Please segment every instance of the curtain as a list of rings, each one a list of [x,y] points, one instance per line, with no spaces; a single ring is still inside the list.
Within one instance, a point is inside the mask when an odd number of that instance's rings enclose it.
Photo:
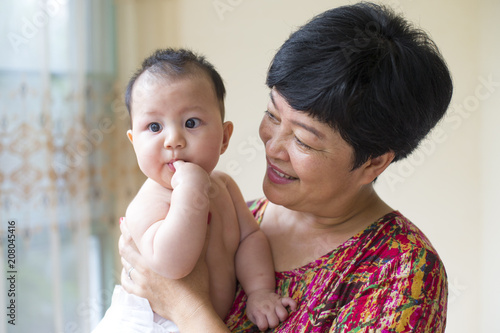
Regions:
[[[0,32],[5,38],[0,40],[0,184],[0,261],[5,272],[0,279],[0,307],[7,310],[7,316],[0,316],[0,332],[90,332],[109,304],[112,287],[119,279],[116,253],[119,216],[124,214],[121,203],[129,200],[136,188],[137,168],[130,145],[126,143],[125,132],[128,122],[121,86],[116,82],[114,10],[114,0],[15,0],[0,3]]]

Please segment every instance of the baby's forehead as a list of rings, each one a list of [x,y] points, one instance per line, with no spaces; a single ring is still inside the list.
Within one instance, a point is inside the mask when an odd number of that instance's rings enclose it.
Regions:
[[[166,62],[159,62],[146,69],[143,73],[144,74],[166,80],[174,80],[190,78],[191,79],[211,79],[207,71],[198,65],[192,62],[185,63],[181,66],[177,66]]]
[[[137,78],[132,90],[131,106],[131,118],[135,114],[136,116],[149,114],[147,107],[140,107],[143,105],[150,105],[153,101],[162,100],[164,102],[173,98],[173,105],[180,105],[187,110],[192,110],[196,107],[209,105],[213,102],[219,104],[214,85],[207,74],[166,76],[145,71]],[[200,96],[210,96],[208,99]],[[181,104],[178,104],[180,100],[184,100]],[[164,108],[158,108],[160,111]],[[220,109],[220,104],[217,108]]]
[[[202,84],[195,84],[195,87],[204,91],[209,91],[213,96],[219,105],[219,109],[222,120],[224,117],[224,107],[223,102],[218,98],[216,85],[211,76],[207,71],[194,65],[191,65],[180,70],[171,70],[164,66],[153,66],[147,69],[139,75],[132,86],[130,115],[133,120],[133,104],[137,107],[137,103],[141,103],[145,100],[142,98],[150,94],[147,91],[152,92],[159,93],[168,85],[177,83],[181,81],[188,80],[194,83],[196,80]]]
[[[159,85],[163,85],[177,82],[182,80],[203,81],[208,82],[213,88],[213,83],[210,79],[210,76],[205,71],[201,70],[191,71],[187,71],[180,73],[171,73],[149,69],[143,72],[136,80],[135,84],[134,84],[132,93],[140,89],[147,89],[148,87],[155,88]]]

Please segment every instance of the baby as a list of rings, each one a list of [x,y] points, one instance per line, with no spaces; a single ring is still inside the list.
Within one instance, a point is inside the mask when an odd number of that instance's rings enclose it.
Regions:
[[[224,121],[224,83],[214,67],[203,58],[187,50],[166,49],[157,51],[143,62],[142,67],[131,79],[127,88],[126,103],[133,123],[127,134],[133,145],[141,171],[148,177],[126,211],[127,225],[138,248],[153,269],[159,274],[172,279],[179,279],[189,274],[199,259],[208,236],[206,258],[209,274],[211,299],[220,318],[225,317],[234,299],[237,279],[248,295],[246,314],[263,330],[272,326],[267,318],[286,319],[288,306],[293,310],[297,304],[292,299],[279,297],[275,292],[274,268],[269,244],[247,207],[240,191],[233,179],[222,172],[214,171],[220,155],[226,150],[233,130],[233,123]],[[147,300],[127,293],[121,287],[116,286],[111,307],[94,332],[122,331],[118,326],[128,320],[128,331],[132,331],[130,323],[137,326],[137,331],[144,332],[147,319],[134,318],[139,308],[147,314],[143,318],[153,318],[150,332],[168,332],[177,331],[176,325],[153,313]],[[113,310],[114,304],[128,304],[129,309]]]

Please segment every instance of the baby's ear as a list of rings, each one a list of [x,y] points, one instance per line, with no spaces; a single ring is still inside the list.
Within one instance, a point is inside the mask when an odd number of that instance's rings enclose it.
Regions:
[[[223,123],[223,137],[220,154],[223,154],[226,150],[228,146],[230,138],[232,135],[234,126],[232,122],[231,121],[227,121]]]
[[[133,144],[133,137],[132,130],[128,130],[127,132],[127,136],[130,142]]]

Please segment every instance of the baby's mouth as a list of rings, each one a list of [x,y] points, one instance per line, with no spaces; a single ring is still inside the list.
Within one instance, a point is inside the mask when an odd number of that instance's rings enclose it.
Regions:
[[[173,172],[177,171],[176,170],[174,165],[174,162],[178,160],[179,159],[173,159],[170,161],[166,163],[168,164],[166,164],[169,169]]]

